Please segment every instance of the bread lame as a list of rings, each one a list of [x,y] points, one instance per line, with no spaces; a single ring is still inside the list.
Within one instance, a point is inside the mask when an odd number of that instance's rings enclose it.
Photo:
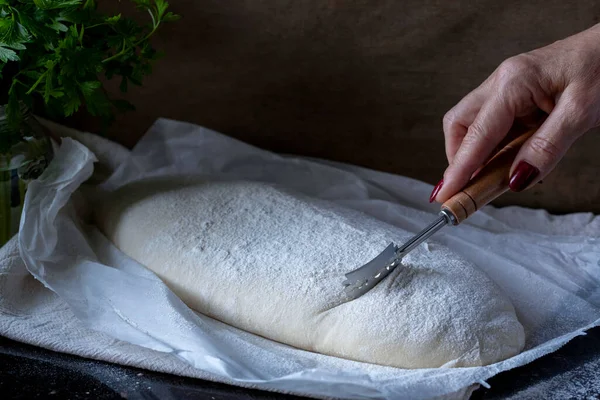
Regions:
[[[463,189],[441,205],[441,210],[437,218],[432,223],[401,246],[391,243],[374,259],[357,269],[345,274],[346,279],[343,283],[345,295],[351,300],[358,298],[368,292],[387,277],[394,269],[400,265],[403,257],[445,226],[450,225],[457,226],[478,210],[504,193],[509,189],[509,175],[511,166],[520,148],[527,139],[532,136],[536,129],[530,129],[509,143],[491,158],[481,170]]]

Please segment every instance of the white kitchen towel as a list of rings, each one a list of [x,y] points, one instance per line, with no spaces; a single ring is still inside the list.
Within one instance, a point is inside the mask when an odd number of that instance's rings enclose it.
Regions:
[[[475,385],[502,371],[524,364],[556,349],[600,320],[599,218],[587,213],[553,217],[544,212],[515,208],[496,209],[487,207],[462,226],[447,228],[435,238],[471,260],[497,282],[511,298],[527,331],[526,350],[521,354],[491,366],[454,369],[405,370],[363,364],[297,350],[240,331],[190,311],[154,275],[116,250],[96,229],[79,222],[74,192],[90,176],[95,157],[115,171],[101,187],[107,191],[143,177],[190,173],[279,183],[304,193],[352,207],[415,233],[433,218],[436,207],[424,202],[432,186],[406,178],[336,163],[272,154],[195,125],[159,119],[130,154],[116,145],[113,158],[113,143],[72,131],[64,133],[80,140],[64,140],[50,169],[29,189],[20,238],[20,251],[30,272],[58,294],[45,289],[30,277],[14,251],[14,241],[2,249],[5,260],[0,278],[0,334],[52,349],[150,369],[232,383],[238,385],[320,397],[369,398],[433,398],[437,396],[467,397]]]

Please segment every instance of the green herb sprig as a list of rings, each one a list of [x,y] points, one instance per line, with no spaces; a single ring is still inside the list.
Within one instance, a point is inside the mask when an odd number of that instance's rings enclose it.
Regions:
[[[132,110],[133,106],[125,100],[110,98],[101,81],[103,76],[108,79],[121,78],[120,90],[126,93],[130,84],[141,85],[143,78],[152,72],[152,63],[161,55],[150,45],[150,39],[163,23],[178,20],[179,16],[167,11],[169,4],[164,0],[131,0],[138,9],[148,12],[149,24],[141,25],[132,19],[117,15],[105,15],[98,11],[97,0],[0,0],[0,78],[8,89],[7,119],[17,124],[20,117],[20,102],[32,108],[36,101],[43,104],[48,114],[58,117],[69,117],[84,106],[91,115],[102,117],[106,123],[113,120],[115,111]]]

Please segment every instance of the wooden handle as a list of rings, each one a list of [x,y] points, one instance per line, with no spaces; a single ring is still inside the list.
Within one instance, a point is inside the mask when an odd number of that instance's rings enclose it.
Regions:
[[[462,222],[478,210],[504,193],[509,189],[509,175],[512,164],[519,150],[526,140],[533,135],[537,128],[528,130],[525,133],[513,140],[495,155],[469,183],[458,193],[441,205],[442,209],[450,212],[455,218],[454,224],[456,225]]]

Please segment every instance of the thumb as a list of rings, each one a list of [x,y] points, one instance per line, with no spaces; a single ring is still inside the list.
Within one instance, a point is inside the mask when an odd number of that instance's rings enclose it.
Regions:
[[[570,147],[587,129],[585,108],[577,106],[578,102],[573,95],[565,90],[555,107],[536,133],[525,142],[516,157],[511,168],[509,187],[514,192],[521,192],[538,182],[551,172]]]

